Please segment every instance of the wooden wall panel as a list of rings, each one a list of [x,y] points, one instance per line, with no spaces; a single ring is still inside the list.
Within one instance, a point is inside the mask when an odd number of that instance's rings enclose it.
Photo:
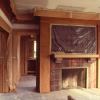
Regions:
[[[8,34],[4,31],[1,29],[0,30],[0,92],[8,92],[9,91],[8,80],[8,76],[7,63],[7,57],[8,59],[7,50],[7,42]]]
[[[50,53],[50,28],[48,23],[41,23],[40,26],[40,92],[50,92],[50,55],[49,57]]]
[[[2,51],[1,46],[1,41],[0,42],[0,92],[2,92],[2,87],[3,89],[2,85],[3,87],[3,79],[2,70],[3,72],[2,61],[1,55]],[[0,41],[1,39],[1,36],[2,32],[0,30]]]
[[[55,18],[41,17],[40,26],[40,76],[39,74],[40,78],[40,92],[50,92],[50,52],[51,54],[50,49],[51,44],[50,35],[51,35],[50,32],[50,26],[53,24],[65,24],[69,25],[67,24],[76,25],[86,25],[90,26],[88,25],[92,26],[90,25],[94,26],[98,26],[97,25],[99,22],[91,20],[81,20],[77,19],[76,21],[76,19],[60,18]],[[86,76],[91,77],[92,77],[91,80],[92,84],[91,85],[88,82],[87,85],[89,88],[90,87],[94,88],[97,87],[97,76],[98,78],[97,73],[97,59],[96,62],[91,63],[90,65],[91,69],[91,73],[88,73],[88,75]],[[88,86],[88,83],[90,85],[90,86]],[[89,70],[88,68],[88,72],[89,72]],[[87,78],[89,79],[91,78]]]
[[[88,74],[88,88],[96,88],[97,86],[97,78],[96,74],[97,76],[96,72],[97,68],[96,69],[97,65],[97,61],[96,60],[92,62],[91,62],[89,67],[88,68],[89,73]]]
[[[100,57],[97,59],[98,60],[97,67],[97,77],[98,75],[97,79],[98,78],[97,82],[97,84],[98,82],[97,87],[100,88]],[[98,29],[98,51],[99,57],[100,55],[100,21],[97,27]]]
[[[20,51],[21,52],[20,55],[21,53],[20,58],[21,62],[20,60],[21,70],[21,75],[25,75],[25,41],[23,37],[21,37],[20,40]]]

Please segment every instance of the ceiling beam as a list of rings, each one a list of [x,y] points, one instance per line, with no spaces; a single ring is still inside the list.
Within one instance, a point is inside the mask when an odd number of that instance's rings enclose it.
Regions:
[[[28,21],[33,20],[33,15],[29,13],[30,14],[19,14],[17,13],[16,17],[18,20],[25,21],[23,20]]]
[[[0,27],[1,27],[9,33],[11,33],[12,29],[12,24],[6,16],[0,8]]]
[[[16,19],[18,20],[25,21],[23,20],[28,21],[29,21],[33,19],[33,15],[31,13],[23,14],[19,14],[19,11],[18,13],[17,8],[14,0],[10,0],[10,5],[14,14],[16,15]]]
[[[10,5],[14,14],[17,15],[17,12],[15,2],[14,0],[10,0]]]
[[[43,9],[35,9],[34,12],[34,16],[48,17],[62,18],[70,18],[77,19],[90,20],[100,20],[100,14],[98,13],[82,12],[78,12],[68,11],[57,10],[53,10],[45,9],[47,10]]]
[[[13,29],[14,30],[38,30],[39,29],[38,25],[32,24],[20,24],[14,23],[12,24],[11,22],[7,17],[4,12],[0,9],[0,27],[2,28],[9,33],[11,33]]]

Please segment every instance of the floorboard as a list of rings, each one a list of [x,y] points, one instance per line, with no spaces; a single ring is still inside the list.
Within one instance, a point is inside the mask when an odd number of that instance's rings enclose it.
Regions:
[[[29,75],[31,76],[24,76],[22,77],[15,93],[7,93],[5,94],[1,93],[0,96],[0,100],[96,100],[100,100],[100,89],[94,89],[96,88],[90,89],[79,88],[77,89],[70,89],[58,91],[53,92],[45,94],[41,94],[36,92],[35,90],[36,84],[36,78],[37,77],[33,76]],[[69,96],[69,99],[68,98]],[[72,98],[74,99],[71,99]]]

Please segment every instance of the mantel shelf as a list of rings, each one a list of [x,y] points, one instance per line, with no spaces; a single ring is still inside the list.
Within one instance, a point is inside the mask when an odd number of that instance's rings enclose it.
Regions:
[[[87,54],[75,53],[69,53],[59,52],[55,52],[50,55],[52,55],[56,58],[62,58],[60,59],[65,58],[99,58],[99,55],[97,54]]]

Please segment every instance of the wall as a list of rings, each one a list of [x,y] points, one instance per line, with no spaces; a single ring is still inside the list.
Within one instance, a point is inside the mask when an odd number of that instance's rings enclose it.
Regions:
[[[75,19],[59,18],[53,18],[41,17],[40,24],[40,71],[39,75],[40,73],[39,77],[40,75],[39,81],[40,79],[40,92],[50,92],[50,68],[51,70],[50,62],[50,58],[51,50],[50,52],[51,46],[51,41],[50,26],[52,24],[65,24],[80,25],[92,25],[97,26],[99,22],[98,20],[98,22],[93,20],[81,20]],[[90,68],[91,66],[89,77],[91,78],[88,80],[91,80],[91,85],[87,87],[99,87],[100,85],[98,82],[98,76],[99,78],[98,73],[99,68],[98,66],[100,65],[96,66],[97,64],[97,59],[96,62],[91,63]],[[93,82],[94,80],[95,82],[95,83]],[[100,51],[99,49],[98,52]],[[99,45],[99,42],[98,43]]]
[[[8,56],[8,51],[7,42],[8,36],[9,34],[7,32],[0,28],[0,92],[8,92],[9,90],[8,76],[8,68],[7,64]]]
[[[21,60],[20,55],[21,57],[20,48],[20,40],[21,36],[26,35],[34,34],[33,30],[29,31],[31,30],[13,30],[12,34],[10,34],[7,42],[8,46],[8,55],[9,53],[8,61],[7,65],[8,63],[8,68],[9,82],[9,90],[11,91],[15,91],[16,89],[16,85],[18,85],[20,79],[22,74],[21,71],[21,69],[23,69],[21,64]]]

